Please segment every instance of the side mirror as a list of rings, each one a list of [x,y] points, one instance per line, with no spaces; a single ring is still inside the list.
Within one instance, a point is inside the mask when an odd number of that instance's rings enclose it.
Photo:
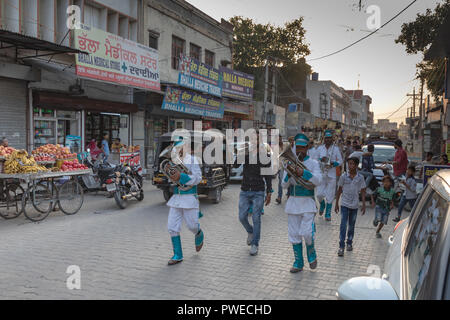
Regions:
[[[399,300],[397,294],[389,282],[383,279],[372,277],[355,277],[357,278],[352,278],[344,282],[338,289],[337,294],[338,299],[343,300]]]

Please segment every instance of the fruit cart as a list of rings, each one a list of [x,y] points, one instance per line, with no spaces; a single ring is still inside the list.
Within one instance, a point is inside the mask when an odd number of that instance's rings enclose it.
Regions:
[[[78,170],[60,172],[18,173],[14,174],[0,174],[3,187],[0,191],[0,216],[6,219],[16,218],[23,212],[26,217],[30,220],[36,222],[44,220],[57,205],[65,215],[72,215],[77,213],[81,208],[84,201],[84,195],[82,187],[78,182],[78,177],[82,175],[92,174],[92,169]]]

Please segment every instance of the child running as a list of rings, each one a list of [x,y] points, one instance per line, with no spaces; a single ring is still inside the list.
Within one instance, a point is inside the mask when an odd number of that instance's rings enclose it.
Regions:
[[[374,195],[376,197],[376,201],[375,219],[373,222],[374,226],[377,227],[376,234],[377,239],[382,237],[380,232],[384,225],[386,225],[388,220],[390,211],[394,206],[393,197],[394,199],[395,192],[392,187],[393,183],[393,179],[389,176],[385,176],[382,181],[383,186],[378,188],[373,195],[371,195],[372,208],[375,207]]]

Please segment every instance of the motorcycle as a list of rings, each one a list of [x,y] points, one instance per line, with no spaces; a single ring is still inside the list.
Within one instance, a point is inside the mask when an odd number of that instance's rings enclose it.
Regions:
[[[130,165],[130,161],[136,157],[132,156],[127,159],[125,163],[120,165],[116,167],[115,174],[115,183],[110,186],[108,184],[107,186],[114,194],[115,201],[119,208],[125,209],[127,205],[127,201],[133,197],[140,201],[144,200],[143,183],[142,168],[140,164],[136,165]]]
[[[116,166],[112,165],[106,161],[104,161],[104,157],[100,156],[97,160],[93,161],[91,157],[88,148],[87,152],[80,155],[80,162],[84,164],[88,167],[92,169],[93,173],[89,175],[84,175],[79,177],[79,182],[85,192],[103,191],[107,191],[109,195],[108,197],[113,197],[114,195],[115,189],[111,188],[111,185],[115,183],[115,177]]]

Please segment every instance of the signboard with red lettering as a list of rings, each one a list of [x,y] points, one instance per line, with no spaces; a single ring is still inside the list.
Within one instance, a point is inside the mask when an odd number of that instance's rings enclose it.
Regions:
[[[120,164],[123,164],[128,161],[129,165],[139,165],[140,163],[140,152],[137,152],[133,153],[121,153],[120,156]]]
[[[107,32],[87,26],[82,24],[80,29],[74,29],[74,47],[90,54],[76,54],[76,74],[83,77],[139,88],[155,90],[160,90],[160,80],[158,60],[158,51],[135,42]]]

